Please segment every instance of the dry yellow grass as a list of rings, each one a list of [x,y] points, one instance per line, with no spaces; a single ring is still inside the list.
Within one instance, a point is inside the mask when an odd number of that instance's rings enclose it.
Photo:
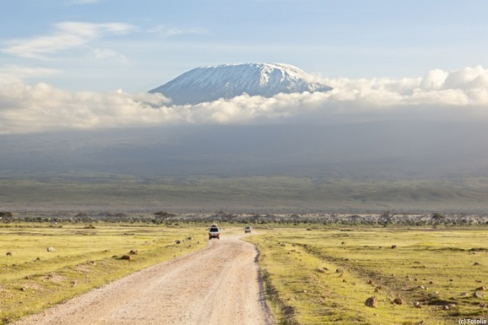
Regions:
[[[366,229],[349,231],[318,229],[308,231],[304,229],[278,229],[247,239],[257,245],[261,253],[260,262],[266,280],[268,297],[272,302],[275,312],[283,323],[316,324],[433,324],[451,324],[461,318],[488,318],[488,310],[484,307],[488,299],[472,297],[476,289],[488,283],[486,268],[488,264],[488,230],[449,230],[437,231],[417,229],[411,230]],[[366,307],[364,303],[371,295],[377,298],[377,308]],[[393,303],[394,298],[402,298],[403,305]],[[423,308],[414,308],[414,302],[419,302]]]
[[[184,225],[174,227],[146,225],[108,224],[97,223],[94,230],[86,225],[61,224],[49,227],[44,224],[25,224],[3,225],[0,230],[0,325],[27,315],[34,313],[139,270],[155,264],[201,248],[206,245],[206,235],[205,227],[191,227]],[[132,250],[138,253],[131,255],[131,260],[119,260],[120,255],[127,254]],[[53,247],[55,252],[48,252],[46,247]],[[176,239],[185,240],[180,244],[175,244]]]

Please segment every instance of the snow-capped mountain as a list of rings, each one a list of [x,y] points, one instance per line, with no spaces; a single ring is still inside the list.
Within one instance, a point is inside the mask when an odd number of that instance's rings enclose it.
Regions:
[[[199,67],[189,71],[161,86],[150,91],[152,93],[161,93],[172,99],[174,104],[193,104],[212,101],[222,98],[228,99],[246,93],[251,96],[258,96],[271,97],[279,93],[323,92],[331,90],[332,88],[317,82],[313,81],[314,77],[291,65],[281,64],[249,63],[251,64],[240,64]]]

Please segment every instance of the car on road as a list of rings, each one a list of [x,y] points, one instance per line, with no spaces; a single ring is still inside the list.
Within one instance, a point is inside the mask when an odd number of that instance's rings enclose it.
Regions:
[[[244,230],[245,230],[245,233],[251,233],[251,227],[250,226],[246,226]]]
[[[213,223],[209,229],[208,236],[209,234],[209,240],[212,240],[210,239],[214,238],[220,239],[220,228],[216,225],[214,224]]]

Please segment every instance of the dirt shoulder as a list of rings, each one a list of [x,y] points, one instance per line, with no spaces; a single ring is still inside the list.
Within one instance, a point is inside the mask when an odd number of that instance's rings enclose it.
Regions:
[[[146,269],[75,298],[65,303],[46,310],[39,314],[28,317],[15,323],[16,325],[35,324],[47,325],[64,324],[182,324],[247,324],[251,325],[264,324],[276,324],[267,307],[260,284],[256,262],[257,250],[253,245],[240,240],[241,235],[226,236],[224,233],[221,240],[211,240],[207,247],[199,251]]]

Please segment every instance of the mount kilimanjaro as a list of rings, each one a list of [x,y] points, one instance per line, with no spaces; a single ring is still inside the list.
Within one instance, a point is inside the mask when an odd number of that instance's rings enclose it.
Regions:
[[[189,71],[161,86],[149,91],[153,93],[160,93],[172,99],[173,103],[178,105],[195,104],[223,99],[229,99],[246,93],[251,96],[272,97],[279,93],[325,92],[333,88],[312,80],[315,78],[300,69],[291,65],[283,64],[253,63],[204,67],[199,67]]]

